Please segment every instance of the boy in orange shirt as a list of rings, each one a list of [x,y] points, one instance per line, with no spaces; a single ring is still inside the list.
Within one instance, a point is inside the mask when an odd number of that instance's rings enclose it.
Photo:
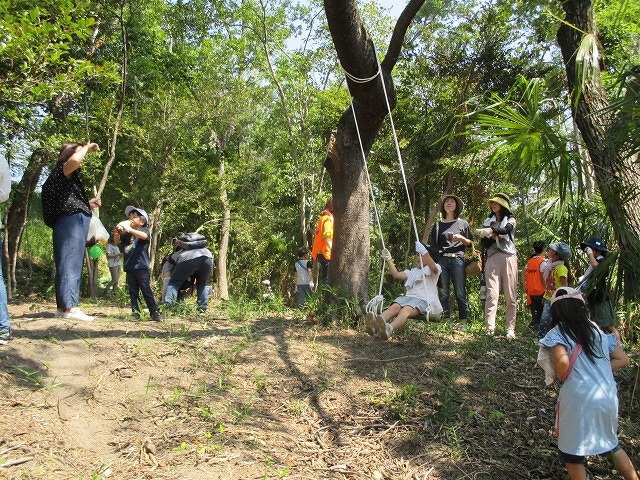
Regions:
[[[535,241],[532,246],[534,251],[522,272],[522,279],[523,289],[526,294],[526,302],[531,312],[532,318],[528,328],[536,334],[538,333],[539,325],[542,314],[544,302],[543,297],[545,290],[542,273],[540,270],[540,265],[545,259],[546,251],[545,242],[539,241]]]

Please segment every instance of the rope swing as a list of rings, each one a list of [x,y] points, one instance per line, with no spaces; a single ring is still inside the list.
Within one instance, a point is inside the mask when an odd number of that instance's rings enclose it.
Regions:
[[[368,78],[358,78],[343,69],[346,77],[353,82],[361,84],[367,83],[375,79],[379,76],[383,90],[391,127],[400,170],[408,202],[411,221],[415,236],[417,242],[421,240],[417,228],[405,171],[396,130],[391,110],[390,104],[382,71],[378,56],[374,45],[374,52],[376,56],[378,70],[374,75]],[[353,115],[364,168],[371,198],[377,227],[380,234],[382,249],[385,249],[384,237],[380,222],[379,214],[376,203],[371,180],[368,169],[366,157],[361,137],[353,100],[354,97],[351,92],[349,86],[349,82],[347,82],[347,89],[352,100],[350,106]],[[380,280],[378,290],[378,294],[369,301],[366,307],[366,313],[373,313],[377,315],[382,313],[384,302],[384,298],[382,294],[382,290],[385,266],[386,262],[382,261]],[[427,319],[431,312],[431,305],[429,301],[426,313]],[[425,298],[428,298],[426,282],[423,282],[425,290]],[[424,265],[420,255],[420,262],[421,272],[423,271]]]

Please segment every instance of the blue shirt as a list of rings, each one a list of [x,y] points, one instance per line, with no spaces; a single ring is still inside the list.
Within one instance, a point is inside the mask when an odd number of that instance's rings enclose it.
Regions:
[[[124,271],[128,272],[136,270],[144,269],[148,270],[150,267],[149,256],[150,234],[149,229],[145,226],[137,230],[147,234],[147,239],[143,240],[131,234],[134,242],[124,248]]]

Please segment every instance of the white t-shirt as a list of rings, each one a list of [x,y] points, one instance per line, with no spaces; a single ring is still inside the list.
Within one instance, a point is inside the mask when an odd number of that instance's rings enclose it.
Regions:
[[[441,266],[436,263],[437,272],[432,273],[428,266],[424,266],[421,271],[419,267],[415,267],[410,270],[403,270],[407,277],[405,284],[405,295],[419,298],[426,301],[430,306],[430,313],[435,314],[440,314],[443,310],[439,300],[437,284],[439,276],[441,272]]]

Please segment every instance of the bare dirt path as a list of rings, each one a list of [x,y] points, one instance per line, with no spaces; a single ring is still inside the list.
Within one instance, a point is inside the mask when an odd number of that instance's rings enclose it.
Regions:
[[[11,479],[303,479],[542,479],[565,478],[555,458],[555,445],[549,434],[556,388],[543,388],[543,373],[535,364],[536,350],[530,337],[512,341],[473,334],[450,334],[442,325],[413,323],[397,340],[382,342],[352,329],[324,329],[293,316],[267,314],[249,317],[212,311],[207,317],[170,316],[163,322],[131,322],[124,309],[106,305],[83,305],[84,310],[97,317],[91,324],[54,319],[52,304],[23,304],[9,306],[16,338],[0,351],[0,460],[13,466],[0,467],[0,480]],[[630,399],[634,372],[628,369],[621,378],[621,441],[637,466],[640,462],[638,398]],[[609,478],[606,465],[596,459],[590,466],[593,478]]]

